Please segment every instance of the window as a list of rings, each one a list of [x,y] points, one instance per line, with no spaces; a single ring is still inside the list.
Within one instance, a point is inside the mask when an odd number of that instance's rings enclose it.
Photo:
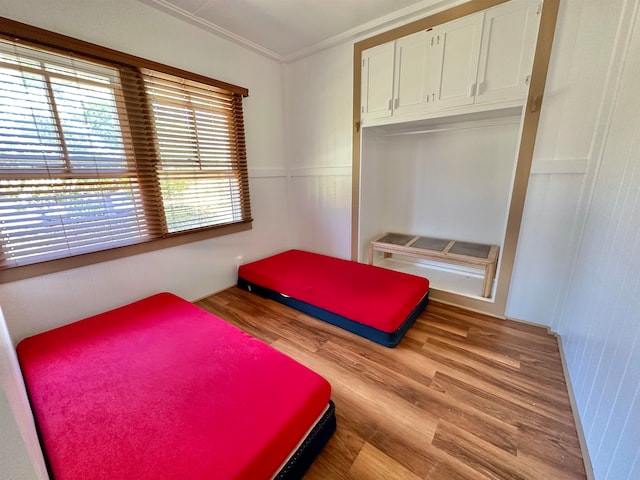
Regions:
[[[243,123],[242,94],[217,86],[215,81],[205,83],[144,66],[98,61],[94,58],[60,53],[56,50],[0,39],[0,270],[159,240],[251,221]]]
[[[168,232],[176,232],[213,225],[230,223],[243,220],[243,211],[248,210],[248,205],[243,205],[241,192],[248,189],[243,135],[236,130],[242,131],[241,103],[213,88],[149,70],[142,69],[146,95],[152,107],[159,157],[158,177]],[[230,162],[234,157],[243,161]]]

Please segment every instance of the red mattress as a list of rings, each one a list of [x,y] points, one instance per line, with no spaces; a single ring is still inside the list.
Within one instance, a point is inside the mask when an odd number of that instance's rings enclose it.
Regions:
[[[330,384],[320,376],[276,350],[207,312],[172,294],[165,293],[23,340],[17,350],[42,443],[52,476],[57,480],[226,479],[268,479],[274,474],[326,408],[330,398]]]
[[[297,300],[386,334],[390,334],[399,330],[416,311],[417,306],[426,299],[429,289],[429,281],[424,278],[365,264],[299,250],[290,250],[239,267],[238,276],[242,281],[268,289],[289,298]],[[338,319],[335,323],[343,326]]]

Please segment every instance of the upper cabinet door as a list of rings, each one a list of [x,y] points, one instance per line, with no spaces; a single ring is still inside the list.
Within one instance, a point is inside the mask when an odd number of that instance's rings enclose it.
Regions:
[[[394,42],[389,43],[377,46],[362,52],[361,104],[362,106],[361,119],[369,119],[387,117],[392,114],[392,106],[394,67]]]
[[[439,26],[433,30],[435,46],[441,50],[440,76],[437,89],[432,97],[432,107],[441,108],[466,105],[474,103],[474,98],[483,23],[483,11]]]
[[[542,0],[511,0],[495,7],[463,17],[369,49],[362,52],[361,121],[375,120],[367,125],[391,123],[428,116],[432,118],[451,108],[462,114],[468,106],[470,110],[499,108],[501,104],[514,106],[526,100],[535,50]]]
[[[485,18],[480,61],[478,72],[478,84],[475,103],[494,102],[526,98],[535,49],[542,0],[513,0],[485,11]]]
[[[433,91],[434,68],[431,49],[427,47],[430,36],[430,32],[423,31],[400,39],[395,44],[395,69],[393,114],[398,115],[418,113],[425,109],[427,94]]]

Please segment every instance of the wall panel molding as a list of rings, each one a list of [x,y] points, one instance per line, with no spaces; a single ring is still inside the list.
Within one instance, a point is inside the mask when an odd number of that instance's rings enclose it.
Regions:
[[[278,178],[287,177],[287,170],[284,168],[249,168],[249,178]]]
[[[551,160],[541,160],[533,162],[530,174],[532,175],[547,174],[586,174],[588,169],[589,162],[589,158],[583,158],[581,159]]]
[[[255,168],[249,170],[249,178],[264,178],[305,177],[343,176],[352,176],[352,169],[351,165],[343,165],[341,166],[326,166],[304,167],[295,167],[288,170],[285,168]]]
[[[326,166],[304,167],[291,168],[290,173],[291,177],[323,176],[352,176],[352,169],[351,165],[344,165],[342,166]]]

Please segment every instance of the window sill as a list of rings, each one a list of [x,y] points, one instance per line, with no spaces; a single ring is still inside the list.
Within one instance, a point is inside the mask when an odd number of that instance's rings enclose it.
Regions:
[[[249,230],[252,228],[252,219],[248,221],[190,232],[178,234],[167,238],[154,240],[127,246],[65,258],[58,259],[34,264],[0,270],[0,284],[6,283],[90,265],[176,246]]]

